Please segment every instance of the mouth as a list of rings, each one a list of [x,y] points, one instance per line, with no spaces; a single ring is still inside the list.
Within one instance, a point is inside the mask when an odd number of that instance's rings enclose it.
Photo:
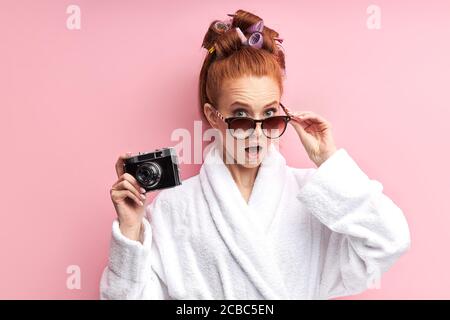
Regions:
[[[250,146],[245,148],[245,152],[250,155],[258,155],[259,153],[262,149],[262,147],[258,145],[256,146]]]

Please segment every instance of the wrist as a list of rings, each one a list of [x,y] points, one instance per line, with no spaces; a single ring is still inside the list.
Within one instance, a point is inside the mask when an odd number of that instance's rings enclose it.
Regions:
[[[140,241],[140,238],[141,232],[143,228],[143,223],[141,222],[135,225],[128,225],[124,223],[120,222],[120,219],[119,222],[119,227],[122,234],[129,239],[132,240],[136,241]]]
[[[319,157],[317,161],[315,161],[316,166],[318,167],[333,155],[337,150],[337,148],[333,148],[333,149],[328,151]]]

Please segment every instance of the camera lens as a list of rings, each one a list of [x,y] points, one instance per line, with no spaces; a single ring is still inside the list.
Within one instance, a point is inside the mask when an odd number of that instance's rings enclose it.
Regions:
[[[161,178],[161,169],[159,165],[156,163],[150,162],[142,165],[138,168],[137,169],[136,174],[136,178],[141,185],[148,188],[154,186],[159,183],[159,182]]]

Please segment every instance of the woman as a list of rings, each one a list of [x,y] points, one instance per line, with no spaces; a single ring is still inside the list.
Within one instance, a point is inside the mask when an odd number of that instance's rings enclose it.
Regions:
[[[222,135],[210,147],[199,174],[183,181],[183,185],[161,191],[149,206],[145,206],[145,192],[131,175],[123,172],[123,161],[129,154],[119,157],[116,167],[119,180],[111,187],[111,195],[118,217],[113,223],[109,263],[103,273],[100,286],[101,299],[323,299],[359,293],[375,282],[410,246],[409,228],[402,212],[383,192],[381,183],[368,178],[344,149],[335,147],[329,122],[313,112],[294,112],[280,104],[285,66],[278,33],[264,25],[261,18],[239,9],[228,22],[213,21],[204,38],[203,45],[208,51],[200,75],[199,91],[202,117]],[[317,168],[302,169],[289,167],[275,146],[289,123],[294,127],[306,152]]]

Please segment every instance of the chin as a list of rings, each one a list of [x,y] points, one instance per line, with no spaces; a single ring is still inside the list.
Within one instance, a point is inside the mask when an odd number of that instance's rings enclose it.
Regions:
[[[246,163],[248,162],[241,164],[242,167],[249,169],[255,168],[259,166],[262,162],[262,160],[257,161],[259,162],[253,163],[254,162],[250,163]]]

